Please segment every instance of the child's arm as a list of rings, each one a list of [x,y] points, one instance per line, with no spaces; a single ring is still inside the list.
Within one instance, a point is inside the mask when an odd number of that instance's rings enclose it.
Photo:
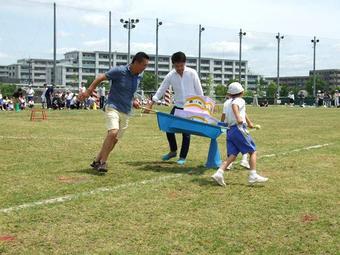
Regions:
[[[232,109],[235,116],[236,120],[238,124],[243,124],[243,121],[240,115],[239,110],[239,106],[235,104],[232,104]]]
[[[221,118],[221,122],[224,122],[225,120],[225,113],[222,113]]]
[[[250,128],[254,128],[254,126],[251,120],[249,119],[247,113],[245,117],[246,117],[247,126]]]

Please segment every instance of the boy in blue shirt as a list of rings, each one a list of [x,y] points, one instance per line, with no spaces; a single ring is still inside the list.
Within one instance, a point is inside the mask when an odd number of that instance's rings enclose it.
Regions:
[[[225,115],[228,121],[227,144],[227,149],[228,155],[227,160],[224,161],[214,175],[212,175],[212,179],[216,181],[220,186],[226,186],[224,179],[224,172],[231,163],[234,162],[239,152],[240,153],[244,154],[248,153],[250,156],[249,160],[250,168],[250,172],[248,182],[252,184],[255,183],[261,183],[266,182],[268,178],[258,175],[256,171],[256,147],[254,142],[247,130],[247,125],[250,129],[254,127],[253,123],[250,120],[246,115],[245,102],[242,98],[244,90],[241,84],[237,82],[234,82],[229,85],[228,89],[228,93],[231,97],[231,101],[225,110]]]

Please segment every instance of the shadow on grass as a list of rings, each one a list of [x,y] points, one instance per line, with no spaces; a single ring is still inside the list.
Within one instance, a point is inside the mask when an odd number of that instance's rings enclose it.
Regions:
[[[142,171],[165,172],[178,174],[179,173],[193,175],[201,175],[205,173],[205,171],[210,170],[202,165],[192,167],[179,165],[175,162],[164,161],[125,161],[124,163],[130,166],[135,167],[136,170],[141,171]]]

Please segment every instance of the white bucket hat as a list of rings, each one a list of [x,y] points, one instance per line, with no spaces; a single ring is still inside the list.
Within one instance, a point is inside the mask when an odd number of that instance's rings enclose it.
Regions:
[[[244,91],[244,89],[240,83],[238,82],[234,82],[230,84],[228,88],[228,93],[232,95],[235,95],[240,93]]]

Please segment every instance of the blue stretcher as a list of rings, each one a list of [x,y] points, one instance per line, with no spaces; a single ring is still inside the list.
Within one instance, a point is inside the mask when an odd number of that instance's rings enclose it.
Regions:
[[[221,127],[192,120],[187,119],[161,112],[157,112],[157,117],[159,129],[162,131],[170,133],[184,133],[206,137],[210,138],[211,140],[209,149],[208,156],[205,166],[208,168],[214,168],[219,167],[222,162],[221,159],[217,141],[216,139],[223,133]]]

